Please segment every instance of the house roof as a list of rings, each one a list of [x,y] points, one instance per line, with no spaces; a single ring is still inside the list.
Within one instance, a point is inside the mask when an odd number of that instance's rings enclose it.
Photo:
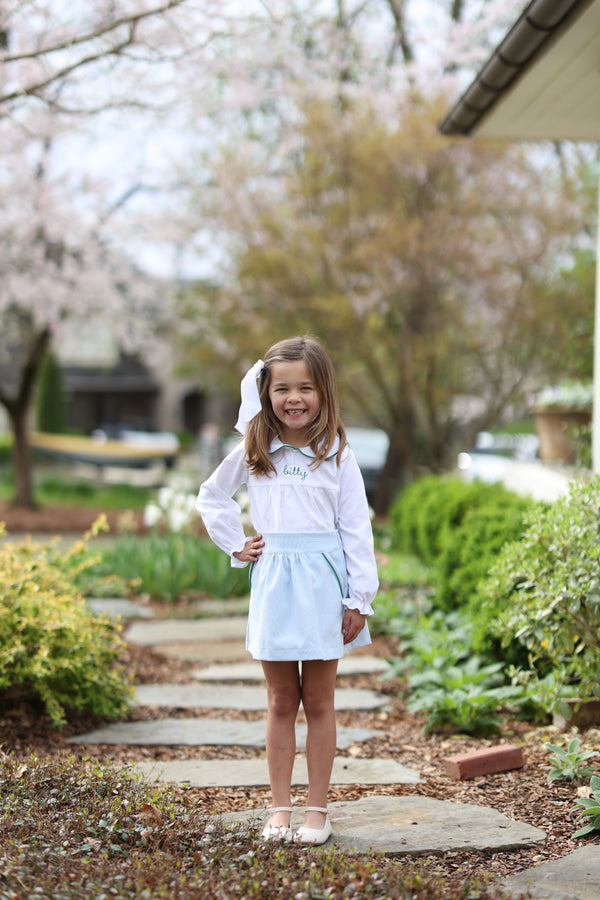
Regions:
[[[440,132],[450,135],[468,135],[506,140],[569,140],[596,141],[600,139],[600,0],[532,0],[461,97],[440,125]]]

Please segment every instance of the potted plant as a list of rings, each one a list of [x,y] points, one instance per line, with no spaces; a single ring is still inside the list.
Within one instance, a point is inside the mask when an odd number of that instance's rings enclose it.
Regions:
[[[574,382],[566,382],[561,385],[546,387],[534,396],[533,409],[539,444],[539,455],[542,462],[553,463],[557,462],[574,463],[576,455],[576,443],[572,436],[574,428],[586,426],[591,422],[593,391],[592,383]]]

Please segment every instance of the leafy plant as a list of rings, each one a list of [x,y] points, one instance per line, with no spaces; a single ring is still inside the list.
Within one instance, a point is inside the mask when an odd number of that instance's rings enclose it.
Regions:
[[[107,618],[94,615],[73,583],[72,573],[91,564],[83,541],[60,554],[53,545],[40,545],[27,541],[20,543],[4,543],[0,548],[0,582],[3,586],[0,596],[0,691],[17,692],[41,700],[53,724],[59,726],[64,722],[67,709],[74,708],[105,718],[118,718],[128,710],[133,691],[118,659],[124,647],[118,633],[118,627]]]
[[[102,550],[101,559],[91,570],[91,574],[98,576],[116,575],[128,582],[136,582],[138,590],[151,596],[171,603],[194,593],[218,597],[245,596],[249,591],[247,570],[231,567],[229,558],[210,541],[188,532],[162,533],[156,531],[146,535],[131,533],[119,536],[108,546]]]
[[[579,738],[575,737],[570,742],[566,750],[558,745],[548,742],[544,746],[555,754],[550,759],[551,765],[542,767],[548,770],[548,781],[563,780],[578,781],[579,779],[589,777],[593,774],[593,770],[584,765],[585,761],[598,755],[595,751],[581,751]]]
[[[462,666],[448,665],[440,669],[430,669],[412,676],[409,681],[409,689],[413,695],[407,704],[410,711],[427,711],[426,729],[431,730],[448,727],[461,732],[484,734],[499,730],[500,712],[504,705],[515,700],[516,694],[514,687],[503,684],[502,667],[500,663],[482,667],[478,657],[472,657]]]
[[[573,834],[573,838],[577,838],[582,837],[594,831],[600,831],[600,777],[592,775],[590,782],[591,796],[579,798],[575,801],[575,808],[581,808],[582,810],[579,814],[579,818],[591,818],[590,822],[578,830]]]
[[[481,589],[480,602],[482,608],[495,612],[495,616],[487,615],[491,630],[507,648],[514,640],[526,648],[531,665],[542,678],[550,670],[558,674],[562,685],[571,685],[571,696],[583,699],[600,694],[600,480],[597,476],[591,483],[572,483],[568,495],[550,505],[534,508],[528,516],[523,537],[509,545],[501,552]],[[560,698],[556,696],[552,706],[558,705]]]

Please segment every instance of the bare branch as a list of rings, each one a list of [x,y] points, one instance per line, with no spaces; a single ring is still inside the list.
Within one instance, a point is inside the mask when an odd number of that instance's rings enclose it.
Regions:
[[[124,26],[135,26],[141,21],[169,11],[187,2],[187,0],[168,0],[168,1],[143,12],[128,16],[123,16],[85,33],[50,45],[46,47],[41,47],[26,53],[9,54],[2,56],[0,61],[5,64],[32,59],[38,59],[43,56],[60,51],[69,50],[79,45],[85,44],[104,36]]]
[[[414,54],[412,46],[409,41],[406,28],[405,13],[405,0],[386,0],[395,23],[395,30],[394,37],[388,60],[389,64],[392,64],[397,50],[401,50],[403,60],[406,64],[414,62]]]

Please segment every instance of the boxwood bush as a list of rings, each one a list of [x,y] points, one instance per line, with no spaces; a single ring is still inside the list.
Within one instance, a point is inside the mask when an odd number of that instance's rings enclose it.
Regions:
[[[519,538],[524,529],[525,517],[533,502],[505,490],[499,489],[488,495],[482,505],[467,509],[461,522],[454,528],[446,530],[444,544],[435,566],[435,605],[447,610],[470,605],[480,583],[485,578],[499,551],[507,544]]]
[[[118,662],[123,646],[116,625],[106,617],[96,617],[73,585],[72,576],[78,555],[84,560],[83,541],[61,554],[53,544],[40,545],[26,541],[18,543],[3,543],[0,550],[0,696],[22,698],[41,702],[54,725],[59,726],[64,722],[69,709],[77,709],[102,718],[118,718],[127,711],[133,688]]]
[[[525,514],[533,502],[518,496],[497,484],[487,484],[477,481],[468,483],[454,476],[428,476],[415,482],[405,489],[391,509],[392,543],[395,549],[415,554],[432,566],[432,575],[435,587],[434,602],[439,608],[447,610],[469,605],[480,581],[485,577],[499,550],[522,533]]]

